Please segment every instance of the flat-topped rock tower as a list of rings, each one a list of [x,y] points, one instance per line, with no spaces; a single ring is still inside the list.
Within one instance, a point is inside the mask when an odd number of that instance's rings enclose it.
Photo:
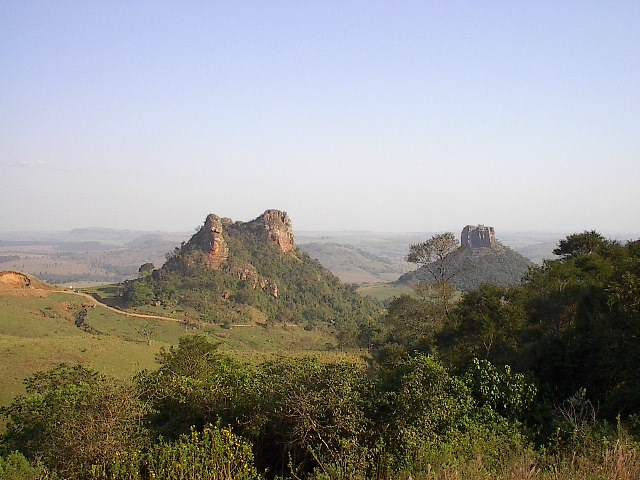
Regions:
[[[494,228],[489,226],[479,225],[474,226],[472,225],[468,225],[463,228],[461,235],[461,246],[464,248],[498,248],[498,243],[496,239]]]

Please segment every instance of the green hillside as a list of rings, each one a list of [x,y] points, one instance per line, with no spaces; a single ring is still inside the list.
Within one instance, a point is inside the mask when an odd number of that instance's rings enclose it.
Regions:
[[[257,324],[280,325],[298,325],[310,330],[318,328],[345,330],[379,317],[382,312],[380,305],[371,298],[361,296],[306,253],[291,245],[286,252],[266,237],[264,231],[256,227],[259,218],[248,223],[227,221],[223,231],[203,241],[202,235],[209,234],[207,223],[189,242],[174,250],[162,267],[141,278],[124,283],[122,294],[127,306],[155,311],[159,308],[169,316],[186,315],[207,323],[221,325],[252,325]],[[222,224],[216,224],[216,229],[223,229]]]
[[[193,334],[208,335],[214,343],[219,343],[221,351],[249,361],[255,361],[302,352],[312,353],[328,358],[341,358],[352,356],[338,348],[336,337],[330,331],[310,330],[291,325],[257,326],[227,328],[209,323],[184,322],[173,319],[147,319],[116,311],[94,301],[85,294],[69,291],[60,291],[40,283],[36,287],[7,286],[0,283],[0,405],[4,405],[17,395],[24,392],[23,380],[36,372],[49,369],[61,363],[80,364],[111,376],[125,380],[140,370],[157,367],[155,358],[161,348],[177,344],[180,337]],[[76,325],[81,316],[84,320],[80,326]]]
[[[335,274],[345,283],[370,284],[393,281],[412,267],[407,262],[383,257],[366,251],[353,245],[333,243],[323,243],[315,242],[303,244],[300,248],[309,254],[312,258],[317,259],[328,269]]]

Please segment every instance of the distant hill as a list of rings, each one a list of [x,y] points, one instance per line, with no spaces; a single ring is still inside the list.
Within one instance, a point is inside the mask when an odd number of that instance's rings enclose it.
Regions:
[[[477,226],[470,230],[468,225],[462,233],[462,246],[449,255],[447,263],[449,272],[455,272],[451,282],[459,291],[467,291],[478,287],[483,283],[491,283],[502,286],[511,286],[521,283],[528,269],[535,264],[525,257],[497,241],[492,227]],[[414,285],[420,282],[432,283],[436,280],[426,267],[422,267],[414,271],[404,274],[398,279],[397,284],[402,285]]]
[[[395,281],[404,273],[415,268],[401,258],[386,258],[366,251],[353,245],[332,243],[307,243],[299,246],[304,251],[311,257],[318,260],[324,266],[338,276],[346,283],[356,283],[362,285]]]
[[[312,327],[319,324],[342,326],[356,323],[378,316],[381,308],[371,299],[362,297],[349,288],[318,261],[313,259],[295,245],[290,220],[286,213],[276,210],[268,210],[251,222],[237,222],[212,214],[208,215],[203,225],[189,241],[174,249],[163,266],[142,278],[125,282],[123,296],[131,306],[154,305],[173,310],[180,309],[211,323],[293,323]]]
[[[188,238],[187,233],[151,232],[92,228],[75,230],[64,232],[0,232],[0,267],[4,270],[16,270],[34,275],[49,283],[58,284],[70,284],[103,282],[112,283],[137,277],[139,266],[144,263],[163,264],[167,254],[175,245]]]

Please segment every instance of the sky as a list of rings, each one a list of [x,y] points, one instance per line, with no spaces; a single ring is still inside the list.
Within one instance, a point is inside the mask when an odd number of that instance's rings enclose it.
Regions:
[[[211,213],[246,222],[273,208],[288,212],[295,230],[366,230],[379,232],[459,231],[467,224],[492,225],[499,231],[640,233],[640,4],[637,0],[443,1],[274,0],[234,1],[64,1],[0,0],[0,231],[47,230],[99,227],[138,230],[192,231]]]

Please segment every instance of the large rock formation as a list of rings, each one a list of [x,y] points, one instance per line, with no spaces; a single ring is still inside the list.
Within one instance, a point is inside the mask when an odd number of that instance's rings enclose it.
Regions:
[[[200,321],[224,325],[287,324],[293,323],[313,327],[323,323],[333,330],[356,327],[364,322],[375,321],[384,313],[376,302],[355,292],[319,263],[295,246],[291,222],[287,214],[277,210],[267,210],[256,219],[246,222],[237,221],[211,214],[206,216],[205,222],[189,240],[173,250],[161,268],[155,270],[149,275],[125,282],[122,291],[124,301],[133,306],[155,304],[189,318],[189,322]]]
[[[275,245],[283,252],[286,253],[293,251],[295,247],[291,221],[286,212],[275,210],[267,210],[260,216],[254,220],[246,223],[236,222],[236,225],[240,224],[240,228],[245,228],[253,232],[266,241]]]
[[[524,276],[532,263],[521,255],[498,242],[493,227],[468,225],[461,231],[461,248],[447,256],[447,270],[453,273],[450,281],[458,290],[467,291],[478,287],[483,283],[491,283],[502,286],[509,286],[521,283]],[[420,267],[419,269],[402,275],[397,282],[401,284],[414,285],[419,282],[431,283],[435,280],[427,267]],[[439,267],[434,263],[431,268]]]
[[[224,236],[225,228],[237,231],[250,233],[263,241],[274,245],[284,253],[289,253],[295,249],[294,237],[292,231],[292,224],[286,212],[271,209],[266,211],[255,219],[249,222],[233,221],[227,218],[222,218],[214,214],[209,214],[206,218],[203,227],[187,242],[186,247],[190,249],[194,247],[207,253],[209,267],[217,271],[224,266],[229,256],[229,248]]]
[[[474,226],[468,225],[463,228],[461,235],[461,246],[464,248],[496,248],[498,245],[495,234],[494,228],[481,225]]]
[[[281,211],[272,209],[266,211],[255,219],[249,222],[234,222],[230,219],[211,214],[207,216],[203,225],[182,248],[182,252],[188,252],[194,249],[202,251],[206,254],[206,267],[215,270],[222,270],[250,283],[253,289],[259,288],[277,298],[278,294],[278,285],[269,279],[261,277],[254,266],[245,262],[234,261],[225,235],[244,234],[249,234],[261,242],[273,245],[284,254],[294,251],[295,247],[291,221],[286,213]]]
[[[221,218],[214,214],[210,214],[206,217],[204,225],[186,244],[206,252],[207,256],[207,263],[209,267],[214,270],[219,270],[225,264],[229,254],[227,243],[223,236],[223,224]]]

